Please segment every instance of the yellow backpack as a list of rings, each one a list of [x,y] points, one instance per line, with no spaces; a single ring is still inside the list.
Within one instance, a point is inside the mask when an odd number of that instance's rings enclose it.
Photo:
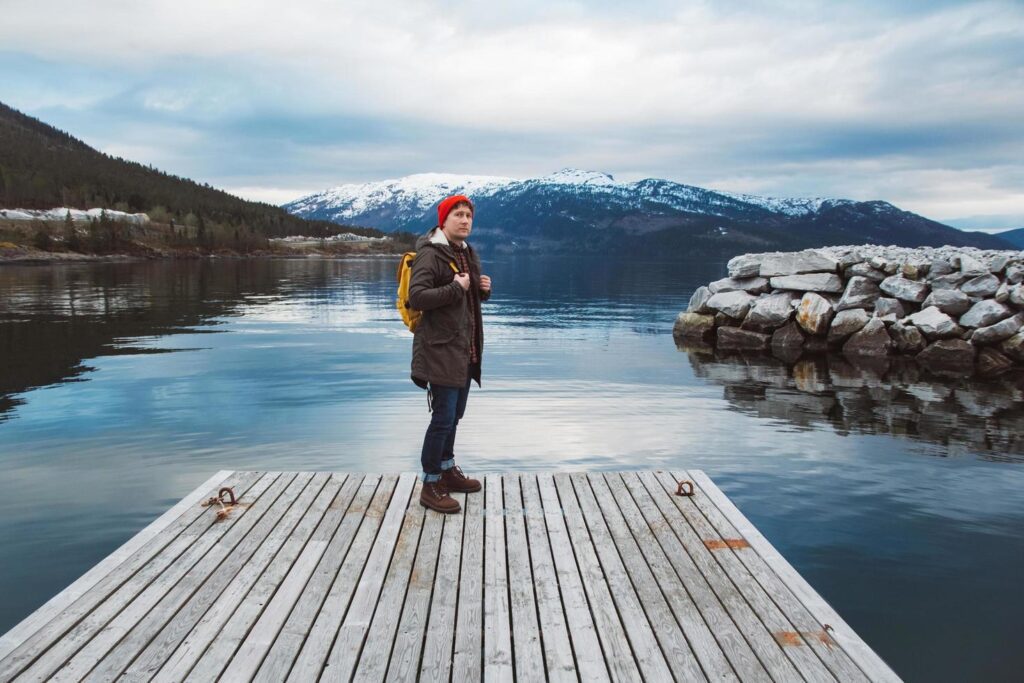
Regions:
[[[422,312],[411,307],[409,303],[409,287],[412,275],[412,268],[417,252],[405,252],[400,260],[397,272],[397,278],[398,286],[396,304],[404,323],[411,332],[415,332],[422,316]],[[455,273],[459,272],[458,266],[452,261],[449,265]]]

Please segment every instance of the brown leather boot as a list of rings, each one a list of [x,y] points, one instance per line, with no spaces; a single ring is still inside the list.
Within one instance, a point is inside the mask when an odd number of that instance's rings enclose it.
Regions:
[[[448,494],[448,490],[442,482],[424,482],[421,489],[420,504],[430,509],[447,514],[460,512],[461,508],[460,504]]]
[[[466,493],[477,492],[481,490],[481,481],[467,477],[458,466],[454,466],[447,470],[442,470],[441,481],[449,491]]]

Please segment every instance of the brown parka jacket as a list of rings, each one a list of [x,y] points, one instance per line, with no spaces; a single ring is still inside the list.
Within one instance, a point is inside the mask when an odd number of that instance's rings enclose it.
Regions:
[[[465,298],[470,294],[454,281],[456,272],[449,264],[456,264],[454,248],[436,226],[417,240],[416,251],[409,288],[409,306],[424,312],[414,334],[412,355],[411,378],[417,385],[424,388],[430,383],[442,386],[463,387],[468,379],[470,349],[468,308]],[[467,242],[466,246],[469,264],[470,286],[478,293],[477,304],[473,313],[475,317],[476,345],[481,362],[473,366],[473,378],[480,386],[483,351],[483,326],[480,302],[487,300],[491,294],[480,290],[481,263],[478,255]]]

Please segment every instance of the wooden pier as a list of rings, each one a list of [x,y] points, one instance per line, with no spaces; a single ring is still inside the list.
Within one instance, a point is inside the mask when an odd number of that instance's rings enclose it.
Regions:
[[[0,681],[208,681],[421,680],[872,681],[900,680],[759,533],[703,472],[615,472],[487,475],[482,492],[458,496],[464,512],[446,516],[420,507],[418,476],[311,472],[220,472],[0,639]],[[203,505],[223,487],[231,487],[239,500],[225,512],[220,504]],[[692,495],[677,495],[680,481],[692,482]]]

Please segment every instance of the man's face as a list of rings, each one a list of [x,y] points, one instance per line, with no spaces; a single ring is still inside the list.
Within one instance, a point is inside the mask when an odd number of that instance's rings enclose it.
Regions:
[[[473,212],[468,206],[459,206],[452,210],[448,215],[442,230],[449,239],[458,242],[466,240],[470,234],[472,229]]]

